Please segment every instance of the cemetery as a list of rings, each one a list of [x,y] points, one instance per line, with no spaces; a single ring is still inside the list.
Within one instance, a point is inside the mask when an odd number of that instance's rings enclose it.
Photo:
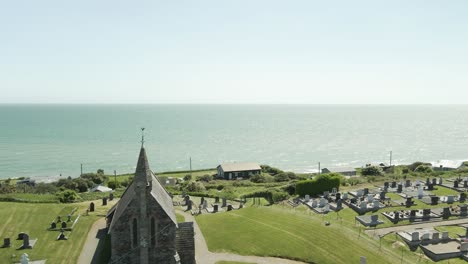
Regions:
[[[214,213],[227,212],[244,208],[245,200],[229,200],[229,202],[226,198],[214,197],[216,198],[202,197],[191,197],[185,194],[181,195],[173,198],[173,204],[176,206],[180,206],[183,208],[185,207],[184,211],[189,213],[193,215],[197,215],[209,213]]]

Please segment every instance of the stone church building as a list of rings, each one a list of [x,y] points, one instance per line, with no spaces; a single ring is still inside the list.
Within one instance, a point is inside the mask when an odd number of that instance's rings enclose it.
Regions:
[[[144,147],[141,147],[136,170],[133,181],[128,187],[117,204],[109,210],[107,216],[108,232],[111,238],[111,258],[110,263],[144,264],[148,263],[167,264],[195,264],[195,254],[193,222],[177,223],[171,196],[162,186],[150,169]]]

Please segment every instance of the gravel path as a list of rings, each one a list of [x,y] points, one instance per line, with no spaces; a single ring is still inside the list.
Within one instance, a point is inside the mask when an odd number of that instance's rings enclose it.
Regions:
[[[83,247],[82,251],[80,255],[77,263],[80,264],[88,264],[93,263],[93,258],[97,249],[100,239],[98,235],[98,231],[102,229],[106,228],[106,220],[105,218],[101,218],[95,222],[88,233],[87,238]],[[94,261],[96,261],[97,255],[94,259]]]
[[[279,258],[267,257],[250,256],[246,256],[238,255],[230,253],[214,253],[209,251],[207,246],[206,241],[194,217],[190,214],[183,212],[179,211],[177,212],[184,215],[186,221],[193,221],[194,225],[195,236],[196,262],[202,264],[214,264],[219,261],[237,261],[254,263],[261,264],[304,264],[301,262]]]
[[[385,228],[376,229],[368,230],[364,231],[370,236],[375,236],[373,237],[383,236],[393,232],[397,232],[414,229],[417,228],[424,228],[440,226],[449,225],[465,224],[468,223],[468,218],[463,218],[465,219],[460,219],[444,221],[431,222],[427,223],[416,223],[408,225],[397,226]]]

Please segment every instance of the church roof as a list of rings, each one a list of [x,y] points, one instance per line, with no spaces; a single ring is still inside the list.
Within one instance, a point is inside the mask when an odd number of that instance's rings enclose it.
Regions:
[[[151,185],[152,187],[150,193],[151,195],[173,222],[177,227],[177,222],[173,206],[172,199],[167,191],[164,189],[151,170],[150,170],[148,161],[144,147],[142,147],[139,156],[136,170],[134,179],[132,183],[128,186],[115,208],[111,208],[111,210],[115,210],[109,230],[109,233],[112,229],[114,224],[120,217],[133,199],[136,199],[136,191],[135,193],[136,184],[139,182],[145,183],[146,186]]]

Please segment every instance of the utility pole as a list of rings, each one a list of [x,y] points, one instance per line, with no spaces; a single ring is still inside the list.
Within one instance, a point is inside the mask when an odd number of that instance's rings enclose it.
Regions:
[[[117,181],[116,174],[116,170],[114,170],[114,173],[115,185],[117,189]]]
[[[83,174],[83,165],[81,162],[81,169],[80,178]]]
[[[318,173],[320,176],[321,172],[321,167],[320,169],[321,166],[319,161],[318,163]]]
[[[392,151],[390,151],[390,166],[392,166]]]
[[[190,156],[189,160],[190,166],[190,175],[192,175],[192,161]]]

